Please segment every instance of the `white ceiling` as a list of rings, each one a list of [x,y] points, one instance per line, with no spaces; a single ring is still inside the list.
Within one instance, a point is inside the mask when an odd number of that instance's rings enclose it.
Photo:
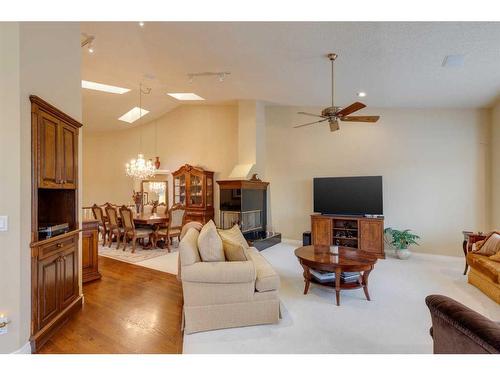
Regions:
[[[340,54],[336,64],[336,105],[344,106],[356,100],[356,91],[366,91],[368,95],[361,100],[371,107],[446,107],[469,108],[490,106],[500,92],[500,23],[437,23],[311,22],[259,23],[147,22],[143,29],[137,23],[95,22],[81,24],[81,31],[95,36],[95,53],[91,55],[83,51],[82,79],[133,89],[128,94],[119,95],[83,90],[83,118],[87,129],[94,131],[120,129],[151,121],[182,103],[168,96],[166,92],[193,92],[207,99],[206,103],[228,102],[240,99],[256,99],[283,105],[326,106],[330,99],[330,65],[324,55],[331,51]],[[143,105],[150,113],[132,125],[120,122],[117,118],[138,104],[138,85],[140,81],[152,88],[152,94],[143,97]],[[222,84],[214,77],[200,77],[189,83],[188,72],[227,71],[232,73]],[[445,56],[452,54],[465,54],[465,66],[457,68],[443,68],[441,64]]]

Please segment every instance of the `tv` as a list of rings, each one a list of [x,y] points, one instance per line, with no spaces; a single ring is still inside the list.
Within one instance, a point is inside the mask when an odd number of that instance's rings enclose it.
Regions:
[[[383,203],[382,176],[363,176],[359,177],[322,177],[313,179],[314,211],[315,212],[327,215],[346,215],[350,216],[369,215],[383,215]]]

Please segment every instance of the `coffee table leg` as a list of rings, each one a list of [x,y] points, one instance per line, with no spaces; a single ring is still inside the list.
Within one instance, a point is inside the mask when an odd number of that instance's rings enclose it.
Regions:
[[[340,269],[336,269],[335,272],[335,282],[336,298],[336,302],[337,306],[340,306],[340,285],[341,273]]]
[[[368,301],[371,301],[368,290],[368,277],[371,270],[366,270],[368,271],[364,271],[362,277],[362,283],[364,292],[366,297]]]
[[[310,280],[311,276],[309,271],[309,267],[303,264],[301,264],[304,270],[304,273],[303,273],[305,285],[303,294],[305,295],[309,292],[308,291],[310,284]]]

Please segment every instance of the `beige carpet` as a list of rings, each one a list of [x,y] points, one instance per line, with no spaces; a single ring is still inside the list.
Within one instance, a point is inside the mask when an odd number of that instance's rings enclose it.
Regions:
[[[184,335],[183,353],[407,353],[432,353],[432,341],[428,331],[431,325],[430,315],[424,300],[428,294],[443,294],[453,298],[496,321],[500,320],[500,309],[497,304],[467,282],[467,277],[463,275],[464,260],[460,246],[457,246],[457,257],[422,254],[415,254],[406,262],[388,255],[387,259],[378,261],[369,279],[372,302],[366,300],[362,290],[341,291],[341,306],[335,306],[335,291],[312,284],[308,295],[303,295],[303,271],[294,255],[295,245],[281,243],[260,252],[275,268],[281,278],[280,296],[283,318],[278,324],[220,330]]]

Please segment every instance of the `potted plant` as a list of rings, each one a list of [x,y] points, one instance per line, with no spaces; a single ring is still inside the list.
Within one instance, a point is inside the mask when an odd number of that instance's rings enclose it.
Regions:
[[[410,232],[412,231],[408,229],[402,231],[391,228],[386,228],[383,233],[391,239],[385,241],[391,244],[396,250],[396,254],[399,259],[408,259],[412,253],[407,249],[411,245],[420,245],[415,241],[421,238],[417,235]]]

